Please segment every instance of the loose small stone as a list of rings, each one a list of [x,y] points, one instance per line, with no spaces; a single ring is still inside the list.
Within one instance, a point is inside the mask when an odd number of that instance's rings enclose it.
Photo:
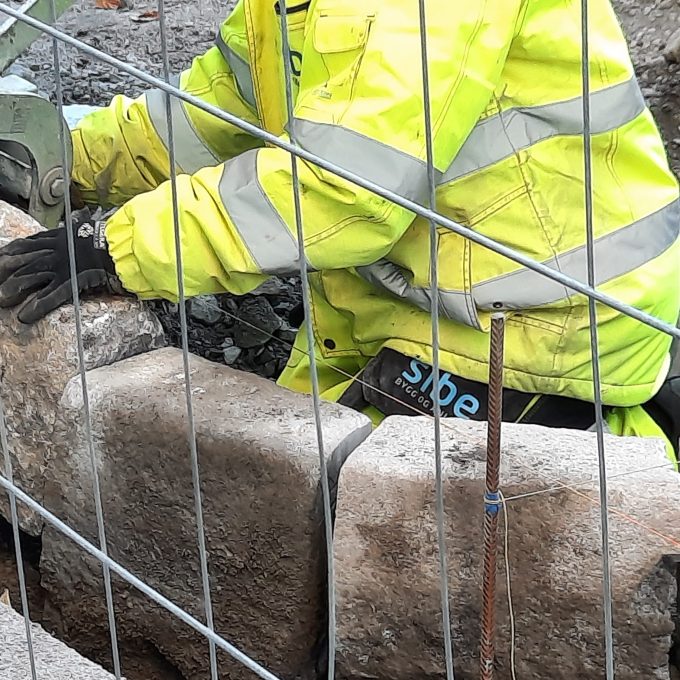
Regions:
[[[241,354],[242,353],[242,349],[238,347],[232,346],[231,347],[227,347],[223,350],[222,354],[225,364],[230,365],[234,364]]]

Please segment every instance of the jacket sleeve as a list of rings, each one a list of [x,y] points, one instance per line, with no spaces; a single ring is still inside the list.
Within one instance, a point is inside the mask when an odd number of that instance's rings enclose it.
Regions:
[[[72,178],[86,202],[97,203],[106,207],[120,205],[136,195],[151,191],[169,178],[168,130],[165,92],[153,88],[134,100],[121,95],[114,97],[109,106],[86,116],[72,132],[74,154]],[[177,173],[193,173],[204,167],[213,166],[260,145],[258,140],[235,127],[173,97],[171,101],[171,109]],[[199,57],[171,84],[205,101],[255,124],[259,124],[254,107],[243,98],[237,80],[219,49],[215,46]]]
[[[427,182],[418,8],[418,2],[403,0],[388,3],[348,0],[324,0],[308,19],[303,52],[303,67],[293,119],[288,126],[302,147],[421,204],[427,197]],[[177,178],[186,295],[222,291],[247,292],[269,275],[286,275],[299,270],[290,154],[279,148],[250,149],[226,163]],[[450,163],[493,96],[517,24],[521,0],[477,0],[452,5],[448,0],[433,0],[427,3],[430,94],[436,168],[442,172]],[[415,215],[312,164],[298,160],[305,253],[312,270],[345,268],[369,264],[386,255],[412,222]],[[124,286],[142,297],[177,298],[172,219],[171,187],[166,183],[146,194],[130,200],[106,225],[109,248]]]

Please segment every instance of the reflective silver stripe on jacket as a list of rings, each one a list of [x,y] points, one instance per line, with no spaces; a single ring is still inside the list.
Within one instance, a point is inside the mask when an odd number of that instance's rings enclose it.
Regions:
[[[237,87],[241,96],[251,107],[256,108],[256,101],[254,93],[254,86],[250,66],[246,60],[244,59],[226,44],[219,30],[216,37],[216,45],[227,63],[234,75]]]
[[[256,165],[257,150],[251,150],[228,162],[220,182],[220,194],[225,208],[256,263],[262,272],[274,274],[294,273],[298,268],[298,248],[296,239],[291,231],[296,225],[288,227],[270,202],[258,181]],[[427,190],[427,171],[423,162],[400,151],[341,127],[295,119],[293,123],[296,141],[306,149],[361,175],[365,178],[415,200],[423,200]]]
[[[192,174],[205,167],[214,166],[221,162],[199,136],[188,117],[184,102],[176,97],[170,95],[170,107],[172,122],[175,158],[176,164],[183,173]],[[169,153],[169,139],[166,104],[166,94],[163,90],[155,89],[146,92],[145,96],[148,114],[156,132]],[[179,79],[175,78],[173,85],[178,86]]]
[[[531,270],[525,268],[473,285],[472,294],[462,291],[439,289],[439,301],[442,314],[449,318],[473,327],[478,327],[475,309],[493,310],[496,302],[504,309],[529,309],[564,300],[575,293],[561,284]],[[596,240],[594,244],[596,286],[631,272],[658,257],[676,241],[680,233],[680,203],[676,200],[658,211]],[[431,310],[431,297],[429,289],[410,285],[401,269],[395,263],[380,261],[369,266],[357,268],[358,273],[373,284],[427,311]],[[586,249],[584,245],[542,263],[582,282],[587,281]]]
[[[424,161],[342,126],[315,122],[295,118],[292,123],[295,140],[303,149],[339,166],[343,169],[416,202],[423,203],[427,195],[427,167]]]
[[[676,241],[680,232],[680,204],[676,201],[655,212],[594,241],[595,273],[595,284],[599,285],[633,271],[659,256]],[[559,283],[528,269],[520,270],[475,285],[473,295],[478,308],[491,309],[494,302],[500,302],[506,309],[523,309],[553,303],[574,294]],[[582,282],[587,282],[586,246],[584,245],[543,262],[548,266]]]
[[[377,287],[385,290],[411,303],[424,310],[430,310],[432,305],[431,292],[430,288],[414,286],[410,284],[399,266],[386,260],[381,260],[370,265],[357,268],[357,272],[365,279]],[[464,291],[446,291],[439,289],[439,300],[440,312],[448,318],[476,328],[481,328],[472,296]]]
[[[219,185],[219,192],[224,207],[241,238],[261,272],[269,274],[291,274],[299,272],[299,257],[297,240],[270,201],[260,184],[257,174],[257,148],[244,152],[226,163]]]
[[[578,97],[569,100],[539,106],[510,109],[479,122],[472,131],[446,172],[435,171],[435,181],[441,185],[492,165],[541,141],[560,135],[578,135],[582,133],[582,98]],[[427,167],[423,161],[342,126],[312,122],[296,118],[293,123],[296,140],[304,149],[395,193],[422,204],[427,195]],[[645,110],[645,104],[636,79],[632,78],[623,83],[591,93],[591,134],[598,134],[613,130],[634,120]]]
[[[492,165],[512,155],[518,150],[525,149],[541,141],[560,135],[580,135],[583,129],[582,98],[578,97],[564,101],[537,106],[510,109],[481,121],[475,126],[452,163],[443,175],[439,183],[443,184]],[[645,104],[636,79],[632,78],[625,82],[591,93],[591,134],[598,134],[613,130],[634,120],[645,110]]]

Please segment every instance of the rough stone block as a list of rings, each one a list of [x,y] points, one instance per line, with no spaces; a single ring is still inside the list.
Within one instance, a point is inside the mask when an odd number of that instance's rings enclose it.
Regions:
[[[64,644],[51,636],[37,624],[31,624],[32,639],[37,677],[41,680],[112,680],[113,676],[99,666],[84,658]],[[31,669],[24,620],[22,616],[7,606],[0,604],[0,677],[6,680],[22,680],[31,678]]]
[[[313,675],[312,658],[325,615],[325,585],[318,453],[311,398],[282,389],[266,380],[191,356],[190,364],[213,604],[217,632],[284,679]],[[181,351],[167,348],[88,372],[89,393],[110,555],[200,620],[203,614]],[[101,640],[106,626],[100,568],[72,544],[45,527],[40,573],[51,600],[60,610],[64,628],[77,626],[80,644],[88,634]],[[134,590],[117,583],[116,608],[120,636],[147,639],[190,680],[209,677],[207,642]],[[82,446],[50,467],[45,497],[66,522],[94,541],[97,535],[87,449]],[[334,404],[322,404],[323,428],[330,475],[333,481],[343,460],[371,431],[366,417]],[[82,406],[80,383],[74,378],[65,391],[62,405],[76,416]],[[220,654],[221,677],[252,678],[238,663]]]
[[[429,419],[397,417],[387,419],[346,461],[339,479],[334,547],[338,606],[338,678],[374,678],[394,680],[445,677],[441,617],[434,481],[433,426]],[[593,433],[553,430],[534,426],[504,425],[501,476],[504,497],[536,494],[508,501],[510,578],[516,623],[516,677],[546,679],[603,678],[602,566],[598,496],[596,439]],[[680,520],[680,477],[671,468],[658,441],[605,436],[610,509],[610,545],[613,579],[616,678],[623,680],[669,677],[668,661],[676,602],[675,567],[667,567],[663,556],[677,552]],[[483,538],[482,534],[486,424],[447,419],[442,433],[445,521],[456,679],[478,678]],[[510,679],[509,619],[503,560],[503,519],[499,518],[497,678]]]
[[[73,444],[73,427],[60,419],[58,404],[67,383],[79,371],[74,310],[69,304],[50,314],[46,319],[29,326],[18,321],[13,310],[0,309],[0,393],[3,401],[16,482],[39,502],[43,501],[44,471],[54,457],[62,456]],[[86,299],[81,303],[85,366],[88,370],[115,362],[133,355],[160,347],[165,344],[162,328],[155,315],[137,300],[108,298]],[[42,228],[28,216],[11,206],[0,202],[0,244],[38,231]],[[42,526],[41,518],[20,505],[21,529],[38,536]],[[0,494],[0,514],[8,517],[8,502],[5,494]],[[5,468],[0,454],[0,467]]]

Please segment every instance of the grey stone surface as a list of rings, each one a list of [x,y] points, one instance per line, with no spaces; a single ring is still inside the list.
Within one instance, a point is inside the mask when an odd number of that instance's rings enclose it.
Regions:
[[[260,294],[243,302],[240,307],[239,320],[236,325],[234,340],[239,347],[248,348],[260,345],[267,341],[272,334],[282,326],[282,320],[277,316],[268,300]]]
[[[84,658],[64,644],[51,636],[38,625],[32,624],[31,631],[37,677],[41,680],[112,680],[113,676],[99,666]],[[0,604],[0,677],[4,680],[30,680],[31,671],[24,618],[8,606]]]
[[[0,309],[0,395],[3,401],[16,482],[39,502],[43,500],[44,471],[52,459],[74,445],[72,427],[60,418],[58,404],[66,384],[78,371],[77,347],[74,310],[69,304],[51,314],[45,319],[29,327],[17,321],[14,310]],[[153,313],[136,300],[128,299],[99,298],[84,300],[81,307],[85,365],[88,370],[164,345],[164,336],[160,324]],[[0,242],[28,235],[42,229],[30,217],[0,201]],[[41,519],[21,505],[21,528],[37,536],[42,528]],[[0,494],[0,513],[8,518],[8,502],[5,494]]]
[[[324,617],[324,568],[318,456],[311,398],[282,389],[264,379],[192,356],[190,364],[215,623],[219,633],[282,678],[313,677],[312,658]],[[202,620],[203,615],[181,351],[169,347],[87,373],[110,554],[166,596]],[[42,581],[61,617],[60,637],[76,627],[79,640],[100,639],[106,627],[100,568],[47,526],[43,534]],[[207,642],[135,591],[118,583],[115,588],[118,630],[121,637],[147,639],[189,680],[209,678]],[[80,447],[50,466],[45,498],[62,519],[93,540],[96,534],[87,449]],[[324,435],[330,473],[334,481],[343,458],[370,433],[370,422],[362,415],[333,404],[322,405]],[[80,383],[76,378],[67,386],[62,403],[76,421],[82,405]],[[254,677],[236,662],[220,655],[221,677],[236,679]]]
[[[0,246],[16,238],[25,237],[43,229],[42,227],[27,214],[7,203],[0,200]]]
[[[676,63],[680,62],[680,30],[676,30],[669,38],[664,51],[664,58],[671,63]]]
[[[214,325],[224,318],[225,314],[220,307],[215,296],[209,295],[194,298],[189,301],[189,313],[192,318],[207,325]]]
[[[334,547],[338,606],[338,679],[373,678],[396,680],[445,677],[443,653],[436,526],[432,422],[425,418],[390,417],[345,463],[339,479]],[[603,678],[602,574],[595,434],[504,424],[503,439],[502,489],[506,497],[541,491],[545,492],[509,502],[509,554],[516,627],[517,677],[539,680]],[[627,439],[606,435],[614,609],[616,676],[619,680],[667,679],[676,597],[676,577],[663,563],[664,555],[677,552],[677,544],[659,536],[677,537],[680,518],[680,477],[668,466],[660,443],[653,440]],[[485,424],[448,419],[443,430],[443,466],[451,614],[457,680],[478,679],[485,441]],[[497,678],[509,680],[509,623],[502,548],[499,552]],[[577,491],[552,489],[561,483],[577,487]]]

